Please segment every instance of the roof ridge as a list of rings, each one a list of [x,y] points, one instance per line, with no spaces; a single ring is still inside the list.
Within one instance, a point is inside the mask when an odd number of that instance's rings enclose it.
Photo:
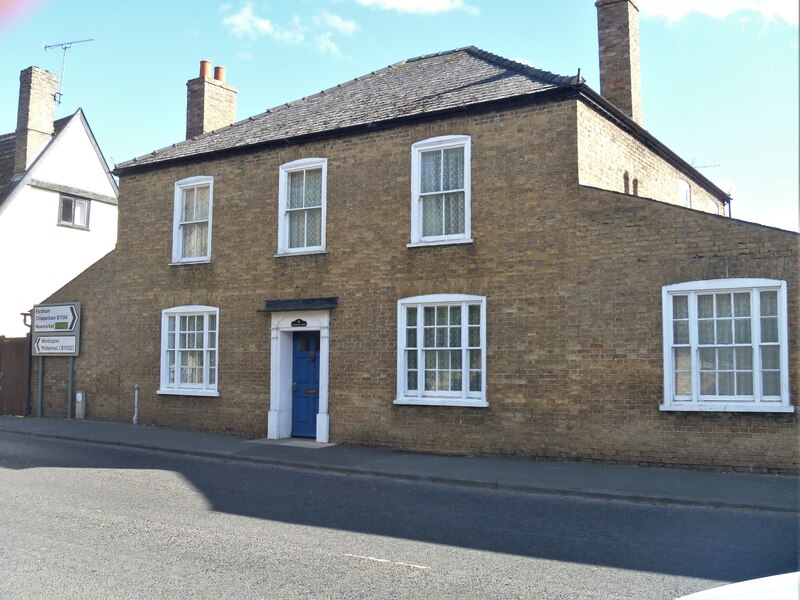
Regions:
[[[474,56],[486,60],[504,68],[511,69],[529,77],[533,77],[541,81],[558,85],[569,85],[574,82],[575,76],[567,76],[561,75],[509,59],[493,53],[484,50],[473,45],[463,48],[463,49]]]
[[[424,59],[456,53],[467,49],[467,47],[461,47],[455,49],[422,55],[398,61],[360,76],[358,76],[338,84],[331,86],[313,94],[288,102],[283,103],[231,125],[235,125],[247,121],[252,121],[263,115],[270,114],[289,107],[297,103],[319,97],[325,94],[353,83],[400,66],[404,64]]]
[[[459,47],[454,49],[425,54],[409,58],[394,64],[415,62],[421,60],[452,54],[463,51],[467,51],[471,49],[478,49],[474,46],[470,45],[470,46]]]

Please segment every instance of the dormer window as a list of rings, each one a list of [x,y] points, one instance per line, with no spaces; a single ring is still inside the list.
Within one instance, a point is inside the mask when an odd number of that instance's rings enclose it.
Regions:
[[[62,194],[60,198],[58,224],[60,225],[82,229],[88,229],[89,223],[89,209],[90,201],[87,199],[79,198]]]

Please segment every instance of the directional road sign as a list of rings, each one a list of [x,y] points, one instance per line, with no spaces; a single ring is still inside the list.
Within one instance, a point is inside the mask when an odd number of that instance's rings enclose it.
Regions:
[[[76,303],[53,305],[39,305],[34,308],[33,332],[51,332],[66,331],[73,332],[78,325],[79,321],[79,305],[76,309]]]
[[[33,312],[32,343],[32,356],[79,356],[81,302],[65,302],[58,304],[44,304],[35,306]]]

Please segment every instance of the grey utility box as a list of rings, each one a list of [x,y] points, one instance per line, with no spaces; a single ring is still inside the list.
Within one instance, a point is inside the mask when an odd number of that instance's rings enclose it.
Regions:
[[[85,419],[85,410],[86,392],[82,390],[77,390],[75,397],[75,419]]]

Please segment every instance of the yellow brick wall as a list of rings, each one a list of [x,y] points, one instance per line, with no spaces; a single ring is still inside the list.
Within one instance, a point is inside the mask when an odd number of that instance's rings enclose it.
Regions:
[[[628,174],[628,194],[680,205],[679,180],[684,179],[691,188],[691,208],[715,214],[724,214],[724,207],[722,203],[688,175],[680,171],[660,157],[643,143],[618,127],[591,107],[580,102],[577,107],[579,178],[580,184],[611,191],[625,192],[625,175]],[[638,183],[638,190],[634,194],[633,183],[635,179]]]
[[[797,470],[795,415],[667,414],[658,411],[662,393],[661,286],[672,282],[715,277],[762,276],[789,280],[793,315],[797,315],[797,237],[791,234],[661,203],[578,185],[577,105],[575,100],[414,124],[300,145],[273,148],[122,176],[118,250],[51,298],[83,301],[82,355],[76,361],[76,389],[88,389],[88,418],[130,421],[134,384],[141,384],[141,423],[264,437],[269,406],[270,323],[268,314],[258,313],[267,299],[338,296],[330,327],[330,435],[335,442],[394,446],[435,452],[480,453],[765,470]],[[399,298],[432,293],[476,293],[487,297],[487,408],[396,406],[396,303]],[[472,244],[409,249],[410,147],[415,141],[446,134],[472,135]],[[186,303],[219,306],[219,398],[158,396],[161,310]],[[328,158],[327,255],[276,257],[279,165],[307,156]],[[174,181],[193,175],[214,175],[213,263],[170,267]],[[798,340],[791,338],[793,399],[798,397]],[[48,358],[46,385],[56,387],[61,366]],[[53,395],[47,410],[57,411],[59,398]]]

